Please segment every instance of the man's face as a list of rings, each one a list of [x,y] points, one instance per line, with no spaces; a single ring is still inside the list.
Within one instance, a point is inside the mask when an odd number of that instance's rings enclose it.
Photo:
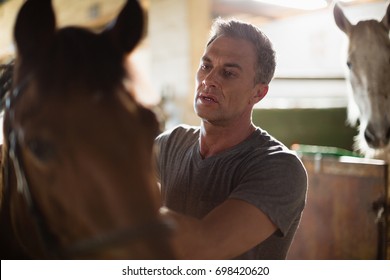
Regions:
[[[268,85],[259,84],[255,84],[255,68],[256,60],[255,49],[251,42],[241,39],[232,38],[224,36],[220,36],[211,43],[206,49],[201,61],[196,78],[196,91],[194,103],[195,111],[202,120],[217,125],[228,125],[234,122],[247,122],[250,117],[253,106],[264,97],[268,89]]]

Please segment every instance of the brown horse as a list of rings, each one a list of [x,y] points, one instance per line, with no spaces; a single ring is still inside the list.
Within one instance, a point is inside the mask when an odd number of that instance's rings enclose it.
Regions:
[[[56,30],[55,17],[50,0],[29,0],[24,3],[17,17],[14,32],[17,51],[13,80],[13,88],[7,98],[4,121],[3,170],[3,184],[0,223],[0,251],[3,258],[19,258],[58,259],[63,258],[112,259],[150,259],[173,258],[169,240],[170,227],[158,217],[159,204],[154,191],[156,187],[152,163],[153,142],[158,130],[158,124],[153,113],[136,102],[123,83],[126,76],[124,65],[125,55],[132,51],[142,37],[144,18],[138,1],[128,0],[114,23],[98,34],[74,26]]]

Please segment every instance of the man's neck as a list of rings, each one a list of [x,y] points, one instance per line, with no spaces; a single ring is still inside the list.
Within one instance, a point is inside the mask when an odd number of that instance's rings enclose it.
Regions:
[[[225,126],[220,126],[211,124],[207,122],[202,121],[201,127],[200,140],[200,153],[203,158],[207,158],[213,156],[226,150],[240,143],[249,137],[256,129],[254,125],[250,121],[247,125]]]

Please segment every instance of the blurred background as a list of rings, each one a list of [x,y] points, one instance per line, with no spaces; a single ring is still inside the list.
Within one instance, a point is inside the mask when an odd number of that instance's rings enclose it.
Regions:
[[[128,58],[129,66],[137,69],[138,87],[138,98],[147,105],[159,108],[162,116],[163,126],[167,129],[179,123],[200,124],[192,108],[195,75],[208,35],[212,20],[217,17],[241,19],[257,25],[273,42],[277,55],[277,69],[268,94],[264,100],[257,105],[254,114],[254,122],[270,132],[289,146],[295,143],[316,145],[335,146],[351,150],[356,129],[346,126],[347,86],[344,73],[346,36],[334,25],[331,0],[288,1],[246,0],[140,0],[148,15],[147,35],[135,53]],[[79,25],[101,31],[115,16],[126,0],[54,0],[58,26]],[[24,0],[0,0],[0,61],[5,62],[15,53],[12,41],[12,30],[17,11]],[[388,1],[369,0],[339,1],[352,24],[364,19],[381,19],[385,12]]]

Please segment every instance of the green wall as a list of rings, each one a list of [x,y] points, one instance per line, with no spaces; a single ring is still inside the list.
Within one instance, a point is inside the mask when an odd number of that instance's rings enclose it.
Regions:
[[[257,125],[266,130],[272,135],[289,147],[294,143],[310,145],[328,146],[341,148],[349,150],[353,150],[353,138],[357,133],[356,128],[349,127],[346,123],[346,108],[332,108],[328,109],[255,109],[253,113],[253,122]]]

